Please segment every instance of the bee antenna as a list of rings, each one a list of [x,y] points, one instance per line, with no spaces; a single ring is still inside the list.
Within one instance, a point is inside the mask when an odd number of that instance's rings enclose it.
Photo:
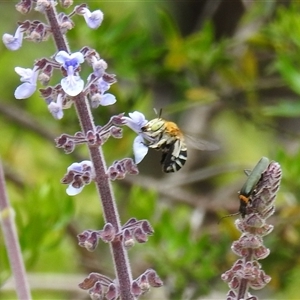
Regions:
[[[161,118],[162,112],[162,107],[159,112],[159,118]]]
[[[220,222],[224,219],[228,217],[237,216],[235,215],[240,215],[241,213],[242,212],[237,212],[232,214],[231,214],[223,216],[223,217],[219,219],[218,224],[220,224]]]
[[[156,108],[153,108],[153,109],[155,113],[158,117],[160,120],[162,113],[162,107],[159,111],[159,113],[158,113]]]

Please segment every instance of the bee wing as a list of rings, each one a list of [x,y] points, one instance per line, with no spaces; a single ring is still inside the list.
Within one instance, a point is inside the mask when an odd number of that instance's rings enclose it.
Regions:
[[[200,139],[194,137],[190,135],[186,135],[186,133],[184,136],[188,147],[194,148],[194,149],[210,151],[218,150],[219,148],[219,146],[213,143]]]

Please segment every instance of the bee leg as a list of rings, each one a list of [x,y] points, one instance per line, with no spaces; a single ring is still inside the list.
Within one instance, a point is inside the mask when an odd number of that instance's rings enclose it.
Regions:
[[[176,168],[174,168],[175,163],[174,162],[174,158],[171,151],[167,151],[169,152],[163,152],[161,160],[161,163],[163,172],[168,173],[175,172],[176,170]]]
[[[159,150],[165,147],[166,145],[166,139],[162,139],[157,142],[149,144],[148,147]]]
[[[168,144],[163,148],[161,162],[163,172],[168,173],[174,172],[177,171],[176,164],[174,160],[175,158],[173,154],[174,144]]]

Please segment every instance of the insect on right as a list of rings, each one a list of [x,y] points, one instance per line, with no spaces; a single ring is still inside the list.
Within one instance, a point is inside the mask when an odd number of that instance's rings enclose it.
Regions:
[[[240,205],[239,212],[243,218],[245,217],[248,204],[252,202],[250,198],[260,180],[262,179],[262,175],[268,166],[270,162],[268,158],[263,156],[248,176],[247,180],[246,181],[241,189],[239,193]]]
[[[228,215],[225,216],[220,219],[219,222],[224,218],[233,216],[241,214],[242,218],[246,217],[247,211],[247,207],[251,202],[251,197],[256,188],[258,184],[262,179],[262,175],[267,168],[270,162],[268,158],[266,157],[262,157],[256,165],[252,171],[245,171],[248,177],[246,181],[242,187],[239,193],[240,204],[239,211],[235,213]]]

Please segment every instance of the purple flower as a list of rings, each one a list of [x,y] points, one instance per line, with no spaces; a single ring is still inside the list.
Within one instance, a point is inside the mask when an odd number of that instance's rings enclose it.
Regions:
[[[133,144],[133,148],[135,160],[136,165],[137,164],[141,162],[147,154],[148,152],[148,147],[144,144],[144,140],[142,136],[143,135],[138,135],[135,139]]]
[[[109,93],[108,93],[104,95],[103,94],[100,101],[100,105],[105,106],[111,105],[115,103],[116,101],[116,99],[114,95]]]
[[[92,56],[91,59],[91,64],[93,68],[94,72],[95,75],[100,78],[101,77],[103,76],[105,71],[107,68],[108,67],[106,61],[102,59],[97,59],[97,57],[96,56]]]
[[[14,36],[11,35],[6,33],[3,35],[2,40],[5,45],[8,49],[13,51],[17,50],[22,46],[23,36],[23,32],[21,28],[21,26],[19,26],[16,31]]]
[[[91,100],[93,109],[94,108],[97,108],[99,105],[104,106],[108,106],[114,104],[116,101],[116,97],[112,94],[108,93],[104,94],[110,87],[111,84],[110,84],[103,80],[103,78],[101,78],[97,81],[98,89],[98,93],[94,94]]]
[[[103,20],[104,16],[101,10],[96,10],[92,12],[87,8],[85,7],[81,9],[81,11],[87,24],[91,29],[95,29],[99,27],[101,24]]]
[[[128,117],[124,116],[123,119],[125,119],[125,125],[126,125],[134,131],[139,134],[142,132],[141,129],[141,128],[147,124],[148,120],[146,120],[144,115],[141,113],[137,111],[134,111],[134,112],[127,114],[130,116]]]
[[[67,77],[63,78],[61,81],[61,85],[66,94],[70,96],[75,96],[82,92],[84,85],[84,81],[77,75],[75,73],[76,70],[79,66],[84,60],[84,57],[82,53],[78,52],[72,53],[71,55],[64,51],[59,51],[55,57],[55,60],[60,63],[67,72]]]
[[[137,164],[141,162],[148,152],[148,148],[145,144],[145,139],[149,139],[149,137],[143,134],[141,128],[146,125],[148,121],[146,120],[144,115],[137,111],[132,112],[134,113],[129,113],[129,117],[123,117],[124,120],[125,118],[125,125],[126,125],[138,134],[138,135],[135,139],[133,144],[133,148],[135,159],[135,163]]]
[[[73,196],[78,194],[81,192],[85,185],[89,184],[95,177],[95,173],[93,165],[91,161],[86,160],[79,163],[74,163],[68,167],[67,172],[67,173],[64,177],[61,182],[65,184],[69,184],[68,188],[67,188],[66,192],[69,196]]]
[[[116,100],[115,96],[109,93],[105,94],[106,95],[102,95],[99,93],[95,93],[91,98],[91,105],[93,108],[97,108],[99,105],[104,106],[108,106],[113,104],[117,101]]]
[[[58,94],[56,102],[52,101],[48,106],[48,108],[50,112],[56,120],[57,119],[62,119],[63,115],[63,111],[62,109],[63,103],[63,99],[61,94]]]
[[[21,76],[20,81],[25,82],[16,88],[14,95],[16,99],[24,99],[28,98],[35,92],[36,88],[36,83],[38,76],[38,72],[37,67],[32,68],[34,69],[28,69],[30,68],[25,69],[20,67],[15,67],[15,72]]]
[[[125,178],[125,176],[127,173],[133,175],[134,175],[138,174],[138,170],[137,167],[131,158],[125,158],[119,161],[116,161],[108,168],[107,173],[108,177],[112,180],[121,179]]]

